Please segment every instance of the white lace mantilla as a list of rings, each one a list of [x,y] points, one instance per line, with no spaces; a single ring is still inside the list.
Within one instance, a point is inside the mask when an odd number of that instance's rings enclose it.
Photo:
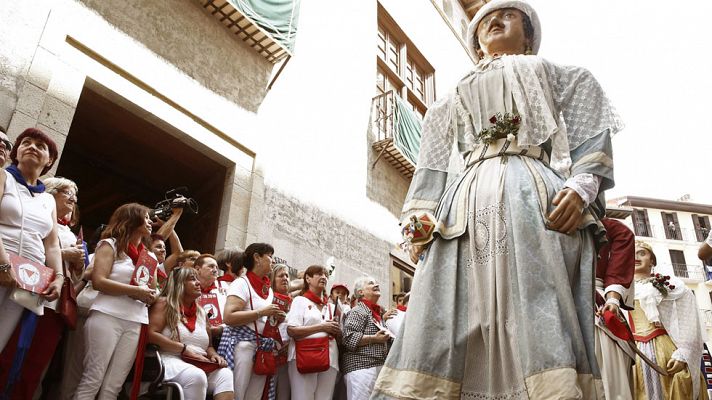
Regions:
[[[551,139],[551,167],[568,177],[571,164],[570,151],[575,149],[587,140],[607,130],[612,135],[622,129],[623,124],[600,86],[591,73],[584,68],[556,65],[536,56],[513,55],[487,61],[493,64],[503,63],[504,76],[509,85],[516,108],[522,119],[517,139],[519,146],[538,146]],[[459,152],[469,150],[475,143],[475,133],[472,126],[471,114],[479,111],[467,109],[456,92],[435,102],[430,108],[423,122],[420,152],[417,167],[446,172],[457,173],[463,166]],[[460,149],[456,138],[460,138],[466,148]],[[489,73],[486,68],[476,73]]]

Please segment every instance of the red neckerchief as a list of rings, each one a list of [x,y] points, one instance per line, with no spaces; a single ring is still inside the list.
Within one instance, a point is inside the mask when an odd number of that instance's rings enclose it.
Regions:
[[[397,310],[404,312],[408,311],[407,310],[407,306],[403,305],[397,305]]]
[[[182,316],[181,321],[190,332],[194,332],[197,318],[197,307],[194,301],[189,307],[185,307],[181,304],[181,312]]]
[[[329,299],[325,296],[321,298],[320,298],[310,290],[307,290],[302,296],[308,299],[314,303],[321,306],[325,305],[328,300]]]
[[[211,290],[216,289],[217,289],[217,287],[215,281],[214,281],[212,285],[210,287],[204,288],[201,284],[201,293],[204,294],[209,294]]]
[[[157,269],[157,274],[158,278],[164,280],[168,278],[168,276],[162,269],[158,268]]]
[[[60,225],[67,226],[70,224],[71,220],[66,218],[59,218],[58,217],[57,222]]]
[[[380,323],[382,321],[381,312],[381,307],[377,304],[364,299],[359,300],[370,310],[375,320]]]
[[[292,300],[290,296],[289,295],[285,295],[277,292],[274,292],[273,294],[275,298],[279,299],[283,301],[287,304],[291,304]]]
[[[138,247],[137,247],[130,243],[129,242],[127,250],[127,254],[131,259],[134,265],[137,263],[140,253],[144,250],[144,246],[141,242]]]
[[[251,271],[248,271],[246,275],[252,287],[257,294],[263,299],[267,299],[269,293],[270,285],[270,281],[269,277],[265,276],[261,278]]]
[[[234,281],[236,279],[235,276],[229,274],[225,274],[217,279],[218,281],[230,283]]]

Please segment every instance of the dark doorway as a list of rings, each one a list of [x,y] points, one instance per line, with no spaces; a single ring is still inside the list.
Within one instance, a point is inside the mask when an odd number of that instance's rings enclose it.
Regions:
[[[227,167],[205,155],[210,150],[200,143],[186,137],[185,141],[141,117],[145,112],[133,104],[93,82],[88,82],[81,95],[56,174],[74,180],[78,185],[80,219],[87,241],[93,231],[102,223],[106,223],[114,210],[123,203],[136,202],[152,207],[164,197],[164,193],[171,188],[186,186],[200,205],[198,215],[183,214],[176,230],[185,249],[193,249],[203,252],[214,252]]]

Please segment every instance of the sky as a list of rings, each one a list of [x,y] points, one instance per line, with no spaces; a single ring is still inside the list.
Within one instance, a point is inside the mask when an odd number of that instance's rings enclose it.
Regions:
[[[542,22],[542,45],[538,54],[554,62],[586,67],[596,76],[624,121],[626,128],[613,138],[616,187],[607,194],[608,198],[630,195],[675,200],[688,193],[694,202],[712,204],[712,98],[712,37],[709,26],[712,15],[712,2],[705,0],[678,0],[674,2],[654,2],[638,0],[615,1],[609,0],[530,0]]]

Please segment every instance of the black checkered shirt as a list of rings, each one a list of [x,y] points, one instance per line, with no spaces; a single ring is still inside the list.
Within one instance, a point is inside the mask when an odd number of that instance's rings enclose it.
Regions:
[[[346,315],[343,328],[342,345],[341,370],[342,374],[346,374],[357,370],[380,366],[384,364],[389,348],[389,344],[379,343],[374,343],[363,346],[358,346],[359,342],[364,335],[375,335],[379,330],[373,319],[370,309],[360,302]]]

